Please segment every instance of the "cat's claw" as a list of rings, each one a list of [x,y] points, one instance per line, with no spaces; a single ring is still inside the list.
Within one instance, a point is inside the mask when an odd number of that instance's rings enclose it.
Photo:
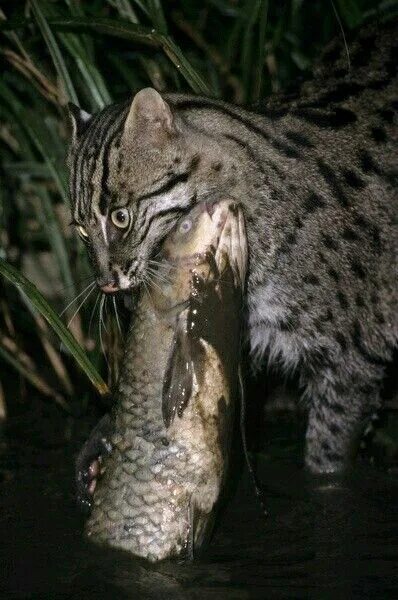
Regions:
[[[82,510],[87,513],[91,510],[93,496],[98,479],[101,475],[101,464],[103,457],[110,453],[111,447],[109,440],[110,428],[110,415],[105,415],[99,422],[93,430],[77,456],[75,468],[76,488],[77,503]]]

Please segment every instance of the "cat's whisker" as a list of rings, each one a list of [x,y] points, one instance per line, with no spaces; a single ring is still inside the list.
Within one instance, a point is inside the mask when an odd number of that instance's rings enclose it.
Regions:
[[[149,274],[148,280],[149,284],[154,286],[157,287],[160,292],[163,293],[163,291],[161,287],[155,280],[151,274]]]
[[[163,269],[168,271],[170,269],[176,269],[177,267],[170,262],[166,261],[150,260],[148,262],[149,265],[157,267],[159,269]]]
[[[118,312],[117,305],[116,301],[115,296],[112,296],[112,298],[115,314],[117,324],[119,332],[121,333],[121,329]]]
[[[93,281],[85,287],[83,291],[82,291],[71,301],[68,304],[62,311],[59,316],[62,316],[72,304],[74,304],[89,288],[93,288],[95,285],[95,281]]]
[[[147,278],[145,277],[143,280],[143,284],[146,292],[148,293],[151,302],[153,305],[153,301],[152,296],[150,291],[150,287],[149,287]]]
[[[168,285],[171,284],[171,280],[169,279],[163,278],[157,274],[156,273],[152,273],[152,275],[154,278],[156,280],[160,282],[160,284],[164,284]]]
[[[148,264],[147,269],[161,273],[163,276],[167,276],[170,270],[166,265],[162,264],[158,264],[154,263],[155,264],[149,263]]]
[[[165,268],[163,269],[156,265],[153,266],[149,264],[147,268],[160,274],[165,277],[169,276],[170,270]]]
[[[93,279],[92,275],[88,275],[88,276],[82,278],[69,285],[57,288],[56,287],[54,291],[56,294],[60,294],[73,287],[76,285],[80,285],[87,281],[89,279]]]
[[[158,268],[162,268],[166,270],[171,270],[169,269],[176,270],[177,268],[177,266],[172,264],[171,262],[165,260],[161,261],[158,261],[151,259],[148,262],[148,264],[152,264],[154,265]]]
[[[106,299],[105,294],[102,294],[101,301],[100,299],[99,314],[99,330],[100,344],[103,355],[108,368],[109,370],[109,364],[105,350],[105,347],[103,341],[102,332],[103,316],[103,312],[104,304]]]
[[[144,280],[143,281],[145,288],[146,292],[147,292],[150,299],[153,305],[153,300],[151,292],[151,286],[152,282],[149,276],[145,274]]]
[[[67,325],[68,328],[80,310],[93,292],[94,289],[91,285],[91,288],[87,294],[84,298],[82,302],[81,302],[69,321]]]
[[[153,264],[159,266],[165,266],[167,265],[167,261],[164,259],[160,261],[155,259],[149,259],[148,262],[148,264]]]
[[[88,336],[90,336],[92,323],[95,313],[98,302],[101,296],[101,292],[99,291],[97,294],[93,309],[91,314],[89,323]]]
[[[108,298],[107,294],[104,294],[103,299],[102,321],[102,322],[105,332],[108,333],[108,330],[106,324],[106,319],[108,318],[107,303]]]
[[[167,284],[171,283],[171,279],[166,277],[167,276],[161,273],[160,273],[155,269],[148,267],[147,271],[155,278],[157,278],[160,282],[167,283]]]

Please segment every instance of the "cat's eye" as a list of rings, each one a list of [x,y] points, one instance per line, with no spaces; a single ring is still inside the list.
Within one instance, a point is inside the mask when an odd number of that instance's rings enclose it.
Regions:
[[[192,226],[192,220],[187,218],[182,221],[179,227],[180,232],[183,233],[187,233],[191,230]]]
[[[118,208],[120,209],[115,209],[111,214],[111,219],[114,225],[119,228],[123,229],[128,227],[130,219],[129,211],[127,209],[123,208]]]
[[[77,230],[79,234],[82,238],[88,238],[88,234],[85,228],[79,225],[77,226]]]

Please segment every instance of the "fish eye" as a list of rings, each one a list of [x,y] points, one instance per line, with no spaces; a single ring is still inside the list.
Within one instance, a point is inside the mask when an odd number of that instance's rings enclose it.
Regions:
[[[88,234],[86,230],[83,226],[79,225],[77,226],[77,230],[79,234],[82,238],[88,238]]]
[[[130,220],[130,216],[129,211],[125,208],[120,208],[112,211],[111,216],[112,223],[118,228],[123,229],[127,228],[129,224]]]
[[[188,218],[182,221],[179,227],[180,232],[183,233],[187,233],[191,230],[192,226],[192,220]]]

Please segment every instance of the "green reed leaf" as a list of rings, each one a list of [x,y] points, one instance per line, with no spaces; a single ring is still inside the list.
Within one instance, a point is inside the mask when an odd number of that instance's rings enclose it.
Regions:
[[[19,140],[23,141],[21,148],[21,154],[26,161],[14,164],[14,175],[45,178],[52,177],[65,201],[68,202],[65,167],[57,158],[57,149],[44,120],[34,120],[31,113],[26,110],[6,85],[0,82],[0,98],[10,104],[17,117],[16,123],[20,131]],[[55,214],[54,207],[45,187],[37,185],[36,192],[41,202],[41,222],[47,233],[47,237],[56,257],[60,273],[66,290],[66,298],[72,298],[76,293],[74,282],[71,271],[65,238],[62,234],[59,222]],[[43,165],[34,161],[34,155],[29,142],[35,146],[45,160],[45,164]],[[7,164],[2,165],[7,171]]]
[[[33,371],[27,368],[18,358],[18,357],[12,354],[0,344],[0,357],[10,365],[34,386],[40,393],[53,398],[57,404],[58,404],[68,413],[72,412],[62,396],[57,391],[50,387],[46,381],[34,370]]]
[[[146,3],[151,20],[154,26],[159,33],[167,35],[167,25],[162,5],[161,0],[147,0]]]
[[[76,295],[75,286],[70,267],[69,258],[64,238],[61,231],[57,217],[54,210],[54,206],[47,191],[44,186],[38,185],[35,188],[35,192],[40,199],[40,208],[38,211],[38,218],[43,227],[44,231],[56,258],[58,267],[63,280],[66,292],[65,294],[68,299]]]
[[[17,97],[5,83],[0,80],[0,97],[16,115],[18,123],[28,135],[31,141],[43,158],[53,178],[64,201],[69,204],[68,190],[66,172],[65,166],[60,163],[49,139],[49,134],[45,122],[41,119],[35,119],[32,113],[24,107]]]
[[[246,94],[246,99],[247,101],[251,100],[250,93],[251,86],[252,66],[254,63],[254,58],[257,53],[256,42],[256,37],[254,34],[254,29],[259,16],[262,3],[261,0],[247,0],[245,7],[245,12],[242,18],[244,24],[241,59],[242,75],[243,84]]]
[[[35,179],[35,178],[42,179],[47,179],[51,176],[48,168],[45,164],[36,161],[27,159],[16,162],[14,161],[3,161],[3,167],[5,172],[10,175],[16,177]]]
[[[42,10],[43,1],[39,2],[36,0],[30,0],[34,15],[40,30],[45,40],[58,74],[63,83],[68,99],[78,105],[78,99],[71,79],[57,42],[49,26],[46,18]]]
[[[85,90],[92,99],[91,107],[94,111],[101,109],[106,105],[112,103],[112,98],[108,90],[102,75],[96,65],[93,54],[88,51],[87,36],[78,35],[68,32],[63,33],[58,33],[58,38],[76,62],[76,65],[85,84]],[[50,18],[59,17],[62,13],[58,10],[56,3],[47,4],[46,11],[47,23]],[[81,6],[70,3],[70,10],[72,15],[76,18],[81,19],[85,16]]]
[[[101,109],[112,102],[112,98],[101,74],[95,65],[90,59],[83,45],[77,37],[78,36],[68,33],[58,34],[61,41],[71,55],[76,61],[77,66],[88,91],[92,99],[92,106],[93,110]]]
[[[70,29],[75,30],[95,32],[134,42],[145,44],[161,48],[169,58],[181,74],[189,84],[194,92],[209,95],[212,93],[209,87],[184,55],[181,50],[170,37],[161,34],[155,31],[137,24],[124,21],[107,18],[100,18],[96,17],[95,19],[81,18],[49,19],[48,22],[55,30],[65,30]]]
[[[360,24],[362,20],[362,12],[360,7],[356,0],[336,0],[337,4],[336,10],[337,9],[342,19],[350,28],[354,28]]]
[[[252,101],[257,102],[260,100],[262,93],[263,73],[264,74],[266,50],[266,30],[268,19],[268,12],[269,4],[268,0],[261,0],[260,5],[258,41],[257,61]]]
[[[89,359],[86,353],[71,333],[66,327],[33,283],[26,278],[7,262],[0,258],[0,273],[23,293],[34,307],[43,317],[52,328],[64,345],[74,358],[82,370],[87,376],[98,392],[102,395],[109,393],[108,387]]]

